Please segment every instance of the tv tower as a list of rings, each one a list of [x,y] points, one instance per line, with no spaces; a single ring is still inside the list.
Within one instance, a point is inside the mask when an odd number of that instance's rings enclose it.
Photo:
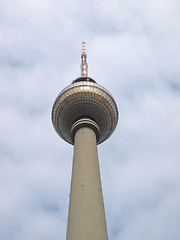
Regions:
[[[74,149],[72,173],[70,196],[67,232],[66,240],[107,240],[108,238],[105,215],[102,190],[99,167],[97,145],[109,138],[115,129],[118,121],[118,111],[117,106],[111,94],[103,87],[96,83],[96,81],[88,76],[88,67],[86,59],[87,57],[85,51],[85,42],[82,43],[81,68],[81,77],[77,78],[73,82],[60,92],[56,99],[52,109],[52,120],[54,128],[60,137],[70,144],[74,145]]]

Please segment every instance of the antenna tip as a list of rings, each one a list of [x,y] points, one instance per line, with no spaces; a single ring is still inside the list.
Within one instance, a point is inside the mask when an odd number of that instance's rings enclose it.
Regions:
[[[82,45],[82,54],[85,54],[85,42],[83,40]]]

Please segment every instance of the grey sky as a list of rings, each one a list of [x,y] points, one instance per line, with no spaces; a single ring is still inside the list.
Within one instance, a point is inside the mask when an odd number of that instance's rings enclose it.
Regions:
[[[120,114],[120,119],[116,130],[110,139],[98,146],[101,172],[109,239],[114,240],[130,240],[134,239],[143,240],[178,240],[180,236],[180,146],[180,37],[180,2],[176,0],[111,0],[82,1],[40,0],[0,0],[0,107],[1,111],[0,142],[0,240],[54,240],[65,239],[71,174],[73,147],[60,139],[54,130],[51,121],[51,108],[58,93],[74,79],[80,75],[80,65],[81,41],[86,42],[89,75],[111,92],[117,103]]]

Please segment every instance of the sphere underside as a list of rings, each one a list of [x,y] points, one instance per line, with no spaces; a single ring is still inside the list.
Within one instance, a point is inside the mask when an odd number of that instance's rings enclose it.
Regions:
[[[53,106],[52,113],[52,121],[55,129],[59,136],[69,143],[73,145],[73,139],[71,131],[72,125],[79,119],[84,117],[89,118],[93,120],[98,124],[99,128],[100,136],[98,141],[98,145],[99,144],[104,141],[112,134],[116,127],[118,119],[118,113],[116,104],[113,98],[109,92],[104,88],[98,84],[94,82],[86,81],[78,81],[71,84],[62,91],[57,97]]]

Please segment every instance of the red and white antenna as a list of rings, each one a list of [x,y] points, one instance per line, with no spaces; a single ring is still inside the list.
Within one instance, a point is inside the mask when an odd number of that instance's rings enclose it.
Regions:
[[[88,65],[86,61],[85,45],[85,42],[82,42],[82,53],[81,57],[82,61],[81,66],[81,75],[82,77],[86,77],[88,75],[87,71],[88,67]]]

